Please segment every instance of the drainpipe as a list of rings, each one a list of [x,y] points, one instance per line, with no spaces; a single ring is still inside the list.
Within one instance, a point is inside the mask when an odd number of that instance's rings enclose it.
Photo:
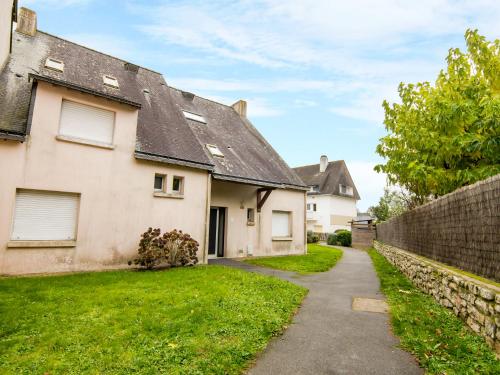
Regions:
[[[202,260],[203,264],[207,264],[208,260],[209,226],[210,209],[211,197],[211,174],[207,172],[207,183],[206,202],[205,225],[205,238],[204,245],[203,256]]]
[[[307,254],[307,193],[305,190],[304,195],[304,254]]]

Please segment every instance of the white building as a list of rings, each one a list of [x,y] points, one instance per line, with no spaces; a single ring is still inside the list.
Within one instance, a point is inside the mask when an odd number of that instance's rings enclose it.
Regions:
[[[356,202],[360,199],[358,192],[347,168],[346,163],[342,160],[328,162],[327,156],[323,155],[320,159],[320,164],[308,165],[294,168],[295,171],[304,182],[310,189],[307,195],[307,230],[319,233],[332,233],[339,229],[346,229],[350,230],[350,221],[357,216]]]

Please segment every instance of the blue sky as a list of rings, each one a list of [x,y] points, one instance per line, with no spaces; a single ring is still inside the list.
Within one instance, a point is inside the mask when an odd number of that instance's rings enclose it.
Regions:
[[[152,0],[148,1],[50,0],[20,0],[20,5],[29,7],[38,13],[38,25],[40,29],[161,72],[169,84],[227,104],[243,99],[249,102],[249,118],[291,167],[319,162],[320,154],[327,154],[331,160],[345,159],[362,197],[357,207],[362,210],[377,202],[385,184],[385,176],[373,172],[373,166],[382,160],[374,153],[378,139],[384,135],[382,103],[384,99],[396,101],[398,82],[432,81],[444,65],[449,47],[464,47],[463,34],[468,27],[476,28],[490,39],[500,37],[500,2],[487,0],[467,1],[435,0],[405,1],[401,0],[357,1],[320,0],[308,1],[291,0],[285,1],[176,1]]]

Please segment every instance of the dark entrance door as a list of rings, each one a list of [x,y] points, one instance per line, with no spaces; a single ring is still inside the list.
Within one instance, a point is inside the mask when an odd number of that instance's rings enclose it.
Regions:
[[[226,208],[222,207],[210,207],[209,237],[209,241],[208,252],[209,257],[224,257],[224,249],[226,212]]]

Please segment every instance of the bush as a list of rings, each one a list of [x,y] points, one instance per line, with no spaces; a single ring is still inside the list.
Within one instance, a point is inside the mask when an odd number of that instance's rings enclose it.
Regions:
[[[307,243],[315,243],[319,242],[319,235],[311,231],[308,231],[307,234]]]
[[[350,247],[352,243],[352,235],[350,231],[346,230],[341,230],[343,231],[340,231],[336,234],[338,243],[343,246]]]
[[[139,243],[138,257],[132,261],[128,261],[129,265],[133,263],[147,269],[153,269],[154,267],[161,266],[173,267],[195,265],[198,260],[196,255],[199,244],[187,234],[176,230],[162,234],[159,228],[154,229],[150,228],[141,235],[141,239]]]
[[[327,238],[327,244],[330,245],[336,245],[337,243],[337,238],[336,234],[329,234]]]

